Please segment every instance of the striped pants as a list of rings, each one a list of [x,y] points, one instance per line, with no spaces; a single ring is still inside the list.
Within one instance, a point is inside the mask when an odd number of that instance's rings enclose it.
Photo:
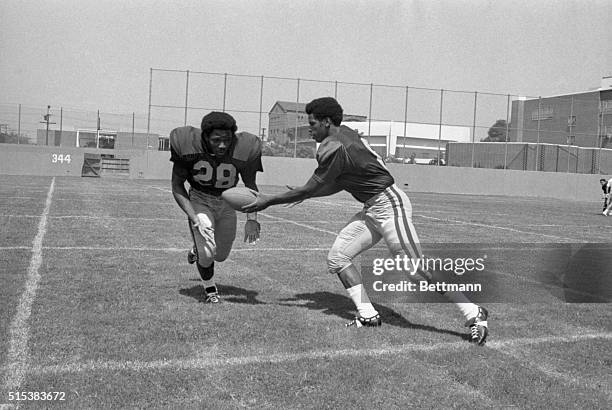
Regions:
[[[362,211],[355,214],[339,233],[328,255],[327,261],[329,273],[338,273],[351,264],[353,259],[362,252],[370,248],[383,239],[393,256],[405,254],[411,258],[417,259],[423,256],[419,240],[412,222],[412,207],[408,196],[394,184],[366,202]]]

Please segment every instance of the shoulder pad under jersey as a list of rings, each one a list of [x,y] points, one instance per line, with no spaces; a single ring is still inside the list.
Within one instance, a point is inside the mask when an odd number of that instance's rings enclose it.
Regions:
[[[260,139],[256,135],[246,132],[240,132],[236,134],[236,144],[234,148],[233,154],[233,158],[240,161],[249,162],[256,159],[261,156],[262,144]]]
[[[329,137],[322,141],[317,151],[316,155],[318,163],[324,163],[332,155],[339,149],[342,147],[342,143],[333,137]]]
[[[202,145],[201,130],[191,126],[186,126],[182,127],[176,128],[170,132],[170,145],[179,157],[183,157],[204,152]]]

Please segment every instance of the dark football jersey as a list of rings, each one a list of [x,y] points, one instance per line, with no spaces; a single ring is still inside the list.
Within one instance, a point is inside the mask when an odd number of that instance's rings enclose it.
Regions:
[[[322,183],[333,183],[350,193],[356,199],[361,202],[365,202],[372,197],[380,193],[393,184],[394,180],[380,157],[357,132],[345,126],[341,126],[338,134],[326,138],[320,145],[316,155],[318,166],[314,173],[313,178]]]
[[[602,185],[602,189],[604,194],[610,194],[612,190],[612,185],[610,181],[612,181],[612,179],[607,182],[606,184]]]
[[[190,126],[175,128],[170,134],[171,156],[170,161],[174,162],[173,171],[186,179],[192,188],[218,197],[224,190],[234,187],[238,182],[239,174],[252,173],[263,171],[261,160],[261,142],[257,136],[247,133],[237,133],[230,148],[224,158],[218,158],[208,152],[206,145],[201,136],[201,130]]]

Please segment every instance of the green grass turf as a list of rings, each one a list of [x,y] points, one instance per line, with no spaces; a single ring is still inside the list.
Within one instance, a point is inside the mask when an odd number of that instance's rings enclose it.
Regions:
[[[354,307],[336,277],[326,273],[326,256],[337,232],[360,207],[350,196],[341,194],[289,208],[272,207],[261,214],[262,240],[255,246],[241,242],[244,216],[239,217],[237,241],[228,261],[217,265],[216,276],[224,303],[216,306],[206,305],[195,267],[187,264],[185,250],[191,245],[184,216],[171,197],[167,181],[135,181],[104,179],[57,178],[44,240],[40,280],[29,320],[29,367],[19,391],[66,391],[65,408],[382,408],[610,408],[611,400],[609,340],[612,329],[612,310],[609,303],[564,303],[558,286],[541,286],[537,244],[609,241],[609,231],[601,227],[606,220],[596,214],[599,204],[534,199],[410,193],[416,226],[425,248],[446,242],[494,245],[506,242],[525,245],[514,253],[499,250],[490,281],[512,293],[508,298],[514,303],[489,303],[491,336],[488,346],[480,348],[467,344],[463,319],[451,303],[412,303],[372,297],[385,322],[380,329],[345,329],[342,324],[354,315]],[[0,194],[36,197],[24,203],[4,200],[3,217],[12,237],[0,246],[31,246],[51,179],[1,177],[7,182]],[[31,251],[0,249],[0,267],[15,274],[0,276],[2,303],[0,319],[0,379],[6,374],[7,331],[23,288]],[[47,408],[49,403],[28,403],[26,408]],[[261,187],[264,192],[277,192],[280,187]]]

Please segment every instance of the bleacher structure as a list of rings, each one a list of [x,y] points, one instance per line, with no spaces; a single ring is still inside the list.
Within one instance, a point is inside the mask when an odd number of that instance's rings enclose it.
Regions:
[[[108,176],[123,177],[128,178],[130,171],[130,159],[118,157],[112,154],[84,153],[84,161],[82,169],[82,176],[93,177]]]

